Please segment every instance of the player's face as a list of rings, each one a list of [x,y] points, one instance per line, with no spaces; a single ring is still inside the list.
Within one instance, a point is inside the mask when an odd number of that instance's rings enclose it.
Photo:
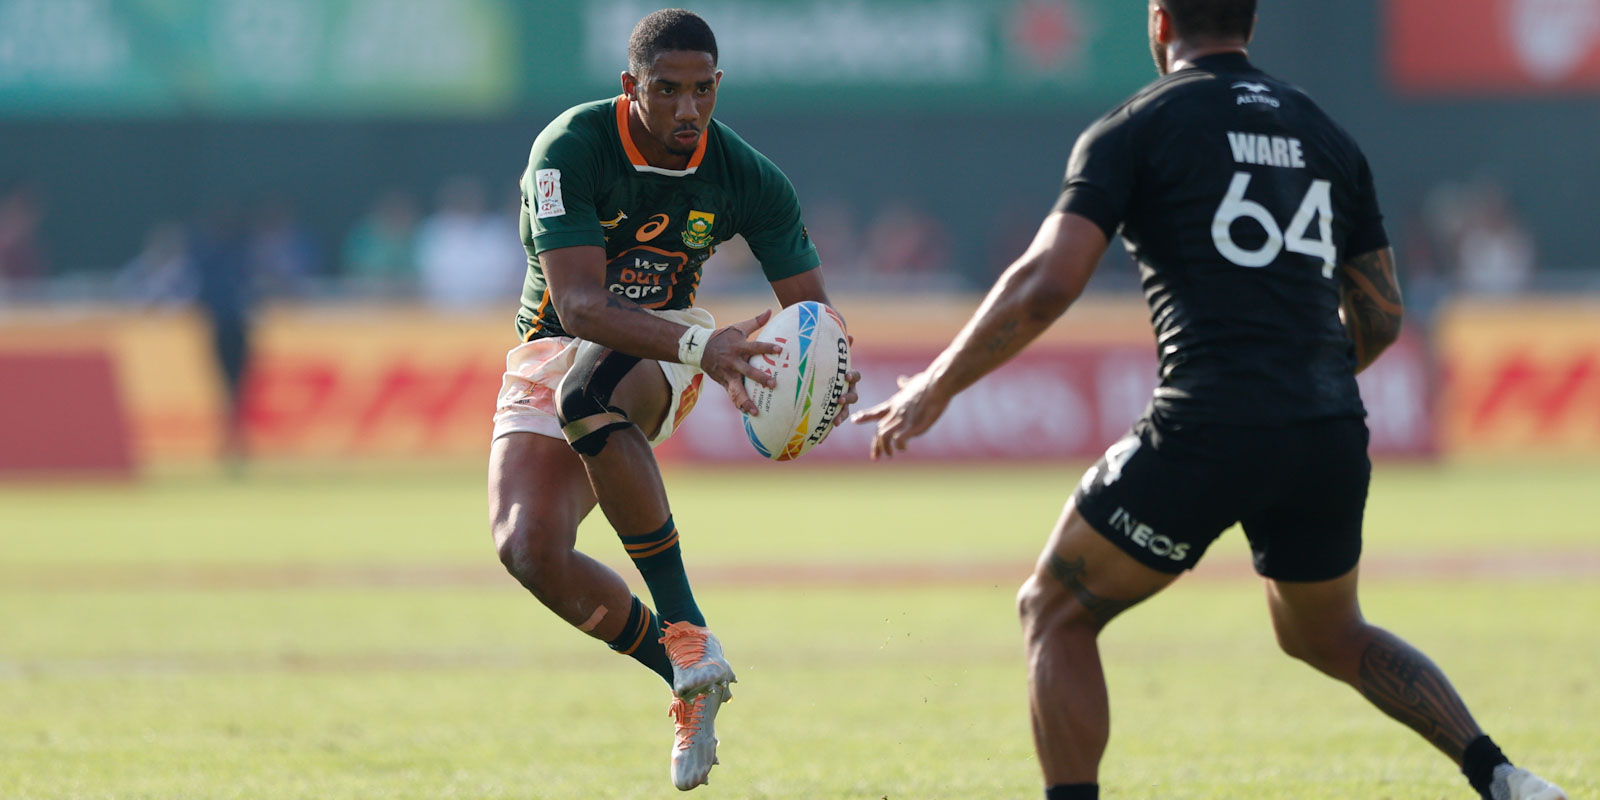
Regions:
[[[711,118],[722,73],[708,52],[680,50],[659,53],[650,69],[636,79],[629,98],[638,104],[642,120],[651,137],[673,155],[688,156],[695,152]]]

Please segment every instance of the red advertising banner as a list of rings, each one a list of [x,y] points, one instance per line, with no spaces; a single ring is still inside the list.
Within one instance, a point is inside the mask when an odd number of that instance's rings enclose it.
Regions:
[[[1074,346],[1053,344],[1031,348],[954,399],[938,424],[895,460],[928,461],[1026,459],[1092,459],[1123,435],[1145,409],[1158,379],[1154,350],[1147,344]],[[1428,456],[1435,452],[1429,357],[1420,339],[1406,335],[1359,379],[1368,409],[1374,455]],[[746,440],[737,412],[725,398],[708,392],[679,432],[658,451],[663,458],[706,462],[763,461]],[[852,364],[863,373],[858,408],[867,408],[892,394],[898,376],[913,374],[927,365],[939,352],[935,346],[875,349],[859,345]],[[807,463],[866,462],[872,428],[846,424],[801,459]]]
[[[1539,306],[1507,304],[1457,305],[1441,318],[1439,345],[1448,355],[1437,422],[1444,445],[1451,454],[1504,457],[1536,455],[1593,456],[1600,453],[1600,313],[1592,304],[1547,302]]]
[[[1387,58],[1390,77],[1398,90],[1419,94],[1524,94],[1600,92],[1600,0],[1387,0]]]
[[[406,326],[391,328],[384,313],[359,309],[274,311],[262,324],[243,411],[251,453],[266,459],[481,459],[487,451],[491,418],[509,339],[503,317],[408,314]],[[906,461],[1092,460],[1124,433],[1148,403],[1157,375],[1154,348],[1138,304],[1083,310],[1078,328],[1068,319],[1010,363],[959,396],[933,431],[914,441]],[[213,459],[221,442],[222,395],[202,324],[187,314],[14,320],[0,326],[0,353],[26,356],[70,350],[104,352],[96,371],[74,366],[74,381],[44,381],[86,401],[121,396],[127,424],[120,433],[101,437],[151,464]],[[1450,386],[1473,401],[1463,406],[1446,398],[1441,409],[1475,409],[1468,415],[1446,413],[1448,442],[1466,444],[1489,434],[1511,443],[1527,433],[1518,413],[1560,402],[1568,418],[1585,420],[1583,391],[1568,400],[1559,374],[1542,378],[1542,360],[1520,361],[1507,349],[1504,370],[1480,374],[1476,361],[1460,361]],[[1375,455],[1427,456],[1435,451],[1432,360],[1421,339],[1405,337],[1360,378]],[[863,372],[861,409],[890,396],[898,377],[926,367],[969,311],[905,303],[857,314],[855,366]],[[719,388],[709,385],[699,404],[659,455],[687,462],[746,463],[762,459],[748,443],[736,411]],[[61,426],[87,433],[82,416],[66,403],[13,392],[10,417],[50,434],[52,453],[63,445]],[[800,461],[809,464],[863,462],[867,457],[870,428],[846,425]],[[17,429],[0,437],[0,451],[22,453]],[[1475,338],[1464,353],[1500,352]],[[84,411],[103,423],[111,417]],[[1526,340],[1507,335],[1501,344]]]
[[[0,478],[86,476],[128,478],[135,473],[126,409],[116,380],[114,364],[104,351],[78,351],[15,353],[0,352],[0,438]]]

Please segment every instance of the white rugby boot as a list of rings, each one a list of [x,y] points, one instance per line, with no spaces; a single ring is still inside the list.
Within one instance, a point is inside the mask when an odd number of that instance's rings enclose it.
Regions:
[[[731,698],[731,690],[725,682],[714,685],[707,691],[687,700],[681,697],[675,697],[668,712],[675,720],[675,735],[671,755],[671,773],[674,786],[681,791],[687,791],[704,784],[709,784],[709,771],[719,762],[716,752],[718,741],[715,735],[714,722],[721,705]]]
[[[1509,769],[1497,769],[1494,781],[1491,785],[1491,794],[1498,800],[1503,796],[1507,800],[1568,800],[1568,796],[1561,788],[1538,776],[1524,769],[1506,765]],[[1500,794],[1502,785],[1506,794]]]
[[[716,686],[736,682],[736,678],[717,637],[706,628],[680,621],[666,626],[662,640],[673,667],[673,691],[677,696],[687,699],[709,692]]]

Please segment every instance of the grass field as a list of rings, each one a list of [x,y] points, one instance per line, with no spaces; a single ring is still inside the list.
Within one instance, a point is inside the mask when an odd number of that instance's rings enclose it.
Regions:
[[[669,798],[667,691],[657,678],[559,623],[501,572],[487,540],[481,466],[405,470],[263,469],[243,481],[166,474],[129,487],[0,486],[0,798],[318,798]],[[1027,728],[1023,666],[1012,600],[1079,469],[803,471],[771,468],[667,474],[699,598],[742,677],[719,722],[722,764],[696,798],[1033,798],[1041,796]],[[1600,797],[1600,469],[1577,465],[1506,469],[1379,466],[1369,511],[1367,615],[1412,640],[1443,666],[1508,753],[1585,798]],[[1104,798],[1391,799],[1471,797],[1445,759],[1349,691],[1276,653],[1257,582],[1246,575],[1244,539],[1235,530],[1212,548],[1206,568],[1117,621],[1103,639],[1113,703],[1113,737],[1102,777]],[[603,525],[587,525],[580,546],[616,565],[620,549]]]

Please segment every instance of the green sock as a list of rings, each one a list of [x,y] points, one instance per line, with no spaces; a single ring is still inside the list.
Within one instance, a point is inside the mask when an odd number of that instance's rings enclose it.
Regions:
[[[683,564],[678,532],[670,515],[664,525],[656,530],[642,535],[618,535],[644,580],[664,624],[686,621],[697,626],[705,626],[705,620],[694,599]]]
[[[633,596],[628,618],[620,635],[606,643],[610,648],[619,653],[630,656],[655,672],[671,685],[673,675],[673,668],[664,647],[661,643],[662,633],[660,620],[638,597]]]

